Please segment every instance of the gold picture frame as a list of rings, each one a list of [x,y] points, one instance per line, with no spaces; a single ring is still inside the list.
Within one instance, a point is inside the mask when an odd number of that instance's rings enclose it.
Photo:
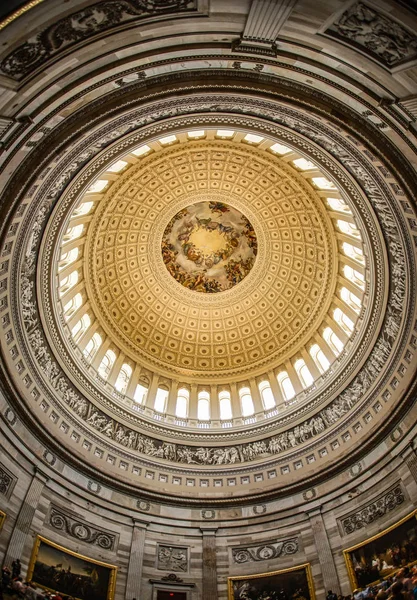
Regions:
[[[377,534],[355,545],[343,550],[345,560],[352,589],[361,588],[375,584],[385,578],[390,576],[404,566],[410,566],[417,563],[417,509],[403,518]],[[397,550],[396,546],[401,554],[401,561],[398,565]]]
[[[283,589],[286,594],[289,598],[308,600],[315,600],[315,594],[310,563],[305,563],[298,566],[266,573],[250,575],[228,577],[228,600],[237,600],[241,595],[243,587],[246,587],[247,598],[251,600],[255,600],[267,591],[269,593]]]
[[[42,588],[52,591],[58,591],[64,594],[72,596],[78,600],[88,600],[93,597],[97,600],[114,600],[117,567],[77,553],[38,535],[35,540],[27,575],[27,579]]]
[[[2,529],[4,524],[5,518],[6,520],[6,513],[1,510],[0,511],[0,532]]]

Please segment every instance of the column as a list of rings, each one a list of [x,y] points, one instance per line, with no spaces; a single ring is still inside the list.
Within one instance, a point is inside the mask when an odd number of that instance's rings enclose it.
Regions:
[[[203,567],[202,571],[203,579],[203,585],[202,600],[212,600],[218,597],[217,588],[217,569],[216,546],[216,537],[217,527],[208,527],[200,527],[203,537],[202,541],[203,551]]]
[[[36,470],[27,492],[16,521],[13,532],[11,536],[4,560],[4,565],[10,565],[16,559],[21,559],[27,537],[30,531],[34,515],[45,485],[49,477],[37,469]]]
[[[328,538],[326,529],[321,512],[321,507],[308,511],[307,511],[314,537],[317,554],[320,564],[324,583],[325,591],[330,590],[338,595],[340,594],[340,587],[337,572]]]
[[[417,457],[412,445],[408,445],[401,455],[415,481],[417,482]]]
[[[125,596],[126,600],[131,600],[134,598],[140,600],[141,596],[141,587],[143,564],[144,551],[146,534],[146,530],[148,523],[139,519],[133,518],[133,528],[129,562],[127,576],[126,591]]]

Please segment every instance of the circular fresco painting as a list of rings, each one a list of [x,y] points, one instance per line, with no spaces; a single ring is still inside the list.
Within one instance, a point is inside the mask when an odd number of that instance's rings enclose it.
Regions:
[[[168,224],[164,232],[161,246],[163,260],[170,274],[183,286],[194,291],[206,293],[214,293],[228,290],[244,279],[253,267],[257,252],[257,241],[253,227],[247,218],[235,208],[216,201],[207,201],[188,206],[177,213]]]

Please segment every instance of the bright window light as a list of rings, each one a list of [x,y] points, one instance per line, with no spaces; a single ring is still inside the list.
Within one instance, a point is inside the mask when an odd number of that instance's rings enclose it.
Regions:
[[[226,138],[230,138],[234,136],[235,132],[236,131],[228,130],[217,130],[217,131],[216,135],[219,137]]]
[[[168,390],[162,388],[158,388],[156,393],[154,406],[154,410],[160,413],[164,413],[166,409],[166,404],[168,397],[169,393]]]
[[[360,288],[363,289],[365,288],[365,278],[363,274],[358,271],[354,269],[349,265],[345,265],[343,268],[343,272],[346,278]]]
[[[282,155],[287,153],[291,151],[291,149],[281,144],[277,143],[274,143],[270,148],[270,150],[278,154]]]
[[[197,414],[197,418],[201,421],[206,420],[204,421],[210,420],[210,397],[209,393],[205,391],[201,391],[198,395]]]
[[[242,411],[242,415],[245,417],[250,416],[254,414],[254,407],[252,398],[248,387],[244,387],[239,390],[239,394],[241,403]]]
[[[360,233],[356,226],[346,221],[341,220],[337,220],[336,223],[341,232],[345,234],[353,237],[357,239],[361,239]]]
[[[88,188],[87,193],[98,193],[104,190],[108,184],[108,180],[100,179],[95,182]]]
[[[312,180],[316,186],[320,189],[327,190],[335,190],[337,189],[335,185],[330,181],[324,177],[313,177]]]
[[[115,361],[116,357],[115,353],[111,349],[107,350],[107,351],[100,364],[98,370],[99,375],[104,379],[107,379],[109,375]]]
[[[75,216],[79,216],[87,214],[91,209],[94,203],[93,201],[87,201],[89,202],[84,202],[78,206],[78,208],[73,212],[72,217]]]
[[[294,367],[303,387],[304,388],[308,388],[314,383],[314,379],[310,372],[304,360],[300,359],[295,362]]]
[[[116,162],[107,169],[107,171],[113,173],[117,173],[124,169],[128,163],[126,161],[120,160]]]
[[[283,372],[279,373],[277,377],[278,382],[280,386],[283,395],[286,400],[290,400],[296,395],[294,388],[287,372],[283,371]]]
[[[326,342],[335,355],[338,356],[343,349],[343,343],[333,331],[329,326],[323,332],[323,337]]]
[[[92,360],[92,359],[101,345],[102,343],[102,338],[99,333],[95,333],[91,339],[90,339],[83,352],[84,355],[87,360]]]
[[[178,418],[183,418],[183,419],[187,418],[188,414],[189,392],[186,388],[182,388],[178,390],[175,414]]]
[[[263,381],[259,383],[259,389],[261,396],[263,404],[265,411],[275,407],[276,405],[275,399],[269,381]]]
[[[351,244],[345,242],[342,244],[342,248],[345,255],[351,258],[357,262],[364,265],[365,263],[365,259],[362,250],[358,247],[354,246]]]
[[[299,158],[292,161],[295,166],[302,170],[309,170],[314,169],[317,167],[311,162],[304,158]]]
[[[330,363],[318,344],[314,344],[310,349],[310,354],[313,360],[321,373],[323,373],[329,369]]]
[[[159,143],[160,143],[163,145],[170,144],[176,141],[177,139],[178,138],[174,135],[170,135],[163,138],[159,139]]]
[[[132,369],[130,365],[124,363],[122,366],[114,386],[117,391],[122,394],[125,394],[126,392],[129,381],[132,374]]]
[[[143,404],[145,400],[148,391],[148,387],[145,386],[139,383],[136,387],[134,394],[133,400],[137,403],[139,404]]]
[[[131,154],[135,155],[136,156],[141,156],[149,152],[152,149],[147,145],[146,144],[132,151]]]
[[[244,138],[244,140],[248,141],[248,142],[257,144],[264,140],[264,138],[260,136],[248,133]]]
[[[351,215],[351,211],[348,205],[344,203],[341,199],[335,198],[326,198],[326,201],[330,208],[335,211],[339,212],[343,212]]]
[[[232,414],[231,399],[230,394],[227,390],[222,390],[219,394],[220,420],[232,420]]]
[[[189,131],[188,133],[188,137],[191,138],[195,138],[204,137],[205,133],[205,131],[203,130],[200,130],[196,131]]]
[[[340,308],[336,308],[333,313],[333,317],[336,322],[347,335],[349,335],[353,332],[354,324],[353,322]]]

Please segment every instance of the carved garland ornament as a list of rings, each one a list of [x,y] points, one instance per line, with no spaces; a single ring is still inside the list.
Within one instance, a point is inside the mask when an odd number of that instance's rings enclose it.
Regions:
[[[114,550],[116,538],[116,536],[103,531],[92,526],[84,521],[74,518],[55,506],[52,506],[49,515],[49,523],[53,528],[64,532],[68,535],[88,544],[95,545],[106,550]]]
[[[274,559],[295,554],[299,550],[298,538],[291,538],[291,539],[275,542],[271,542],[261,545],[232,548],[232,556],[235,563],[241,564],[249,562],[255,562]]]
[[[252,443],[215,449],[167,443],[143,435],[128,428],[105,415],[75,391],[54,360],[45,342],[38,319],[34,288],[35,267],[40,234],[53,199],[71,176],[71,172],[77,168],[77,163],[71,165],[70,170],[63,174],[50,191],[47,199],[40,205],[32,225],[32,232],[28,240],[21,269],[21,304],[23,320],[36,361],[49,383],[64,403],[91,427],[120,444],[145,455],[188,464],[205,465],[220,465],[251,461],[256,458],[274,455],[297,446],[317,436],[347,414],[359,401],[386,364],[399,333],[405,293],[405,257],[400,234],[389,202],[357,159],[335,140],[330,138],[322,131],[307,127],[290,111],[272,112],[274,120],[311,138],[339,159],[363,186],[380,220],[391,256],[392,282],[385,320],[379,337],[365,365],[346,390],[325,408],[312,418],[297,426],[275,436]],[[83,163],[91,154],[91,149],[79,158]],[[124,125],[124,131],[130,130],[131,125]],[[224,96],[218,101],[225,102]]]

